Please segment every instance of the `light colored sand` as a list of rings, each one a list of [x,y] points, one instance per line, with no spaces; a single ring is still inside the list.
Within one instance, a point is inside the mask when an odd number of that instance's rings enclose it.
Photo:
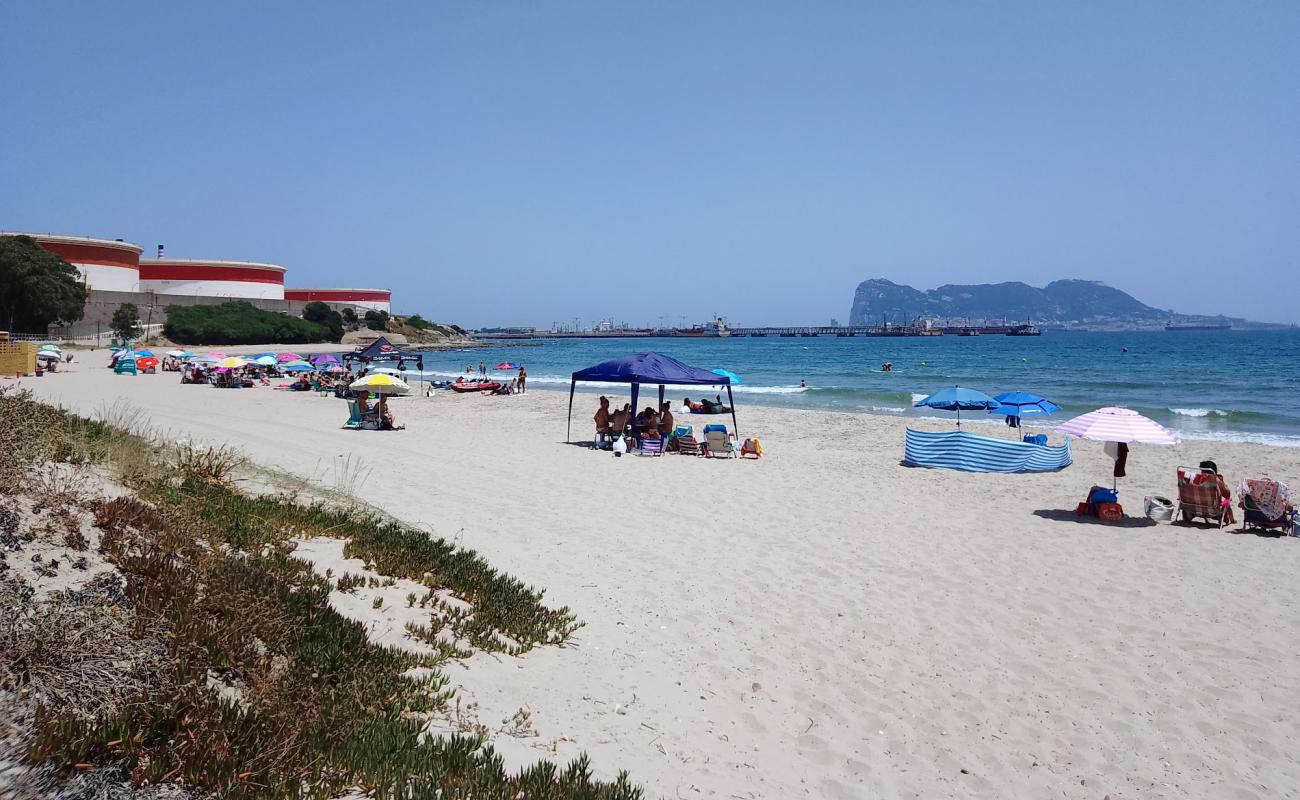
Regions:
[[[1110,471],[1099,444],[1079,443],[1074,466],[1059,474],[1002,477],[900,467],[902,422],[890,418],[742,408],[742,431],[761,436],[770,453],[760,463],[614,457],[563,444],[564,396],[540,391],[509,399],[449,395],[398,400],[393,408],[410,429],[394,433],[342,431],[343,402],[306,394],[180,386],[175,375],[117,376],[78,360],[69,373],[24,381],[41,395],[87,413],[104,413],[118,397],[146,410],[154,426],[180,437],[231,443],[263,463],[355,490],[360,498],[481,552],[495,565],[547,590],[549,603],[569,605],[587,624],[572,647],[540,649],[522,658],[478,656],[450,671],[465,700],[490,730],[527,706],[537,737],[497,739],[512,761],[587,751],[602,774],[625,767],[657,797],[877,797],[1266,798],[1295,796],[1300,783],[1300,541],[1168,526],[1116,527],[1077,523],[1069,510]],[[1139,513],[1144,494],[1171,494],[1174,466],[1212,456],[1230,480],[1267,473],[1300,489],[1300,450],[1190,442],[1175,448],[1135,447],[1121,495],[1130,513]]]

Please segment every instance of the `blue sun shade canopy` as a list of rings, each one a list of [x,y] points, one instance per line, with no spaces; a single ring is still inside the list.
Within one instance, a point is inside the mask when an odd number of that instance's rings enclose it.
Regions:
[[[671,357],[657,353],[638,353],[627,357],[610,360],[572,373],[572,380],[617,383],[635,383],[677,385],[728,385],[732,382],[727,376],[685,364]]]

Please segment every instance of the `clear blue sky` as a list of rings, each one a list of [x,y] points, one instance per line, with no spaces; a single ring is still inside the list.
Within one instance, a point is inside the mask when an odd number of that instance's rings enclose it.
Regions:
[[[391,286],[397,309],[471,326],[614,317],[641,324],[725,315],[738,324],[844,321],[858,281],[879,276],[927,289],[945,282],[1099,278],[1161,308],[1300,322],[1300,2],[743,2],[565,3],[47,2],[6,4],[0,63],[0,228],[126,238],[147,247],[166,242],[169,255],[271,261],[288,266],[291,285]]]

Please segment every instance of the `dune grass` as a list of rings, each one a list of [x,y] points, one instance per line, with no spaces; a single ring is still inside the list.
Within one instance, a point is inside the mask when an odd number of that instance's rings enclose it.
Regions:
[[[118,770],[138,785],[172,782],[234,798],[335,797],[355,787],[377,798],[641,798],[624,773],[613,783],[594,780],[585,755],[562,768],[545,762],[512,774],[481,735],[427,736],[424,724],[455,700],[440,666],[469,652],[461,646],[436,646],[427,653],[374,645],[361,624],[338,615],[327,602],[331,591],[354,589],[359,579],[345,575],[336,584],[293,556],[294,540],[319,534],[345,540],[345,555],[362,559],[376,572],[425,584],[429,624],[415,627],[413,638],[434,643],[440,630],[479,650],[509,654],[565,642],[580,624],[568,609],[545,607],[542,592],[490,567],[481,557],[417,530],[361,512],[276,497],[242,495],[228,483],[237,461],[229,452],[170,448],[112,426],[81,419],[12,392],[0,391],[0,480],[15,488],[31,480],[33,464],[47,462],[94,464],[111,469],[136,495],[87,503],[100,533],[100,553],[123,575],[125,600],[137,630],[166,642],[167,682],[91,715],[66,707],[39,707],[30,759],[75,770]]]

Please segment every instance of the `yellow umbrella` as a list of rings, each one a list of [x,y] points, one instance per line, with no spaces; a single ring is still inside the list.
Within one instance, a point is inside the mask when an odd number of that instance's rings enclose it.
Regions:
[[[382,373],[371,373],[350,384],[349,389],[356,391],[366,391],[381,395],[400,395],[408,393],[410,389],[409,385],[394,376]]]
[[[237,368],[245,366],[249,363],[239,357],[228,357],[216,362],[215,366],[227,368]]]

